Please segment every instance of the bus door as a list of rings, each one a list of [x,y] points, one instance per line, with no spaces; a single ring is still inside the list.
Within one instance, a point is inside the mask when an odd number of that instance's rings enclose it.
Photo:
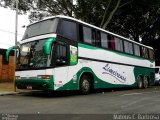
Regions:
[[[55,90],[61,87],[69,81],[67,81],[68,75],[68,70],[69,58],[68,51],[69,47],[68,46],[65,42],[58,41],[55,46],[54,51],[54,53],[52,53],[54,57],[55,62],[53,63],[55,63],[54,76],[54,88]]]

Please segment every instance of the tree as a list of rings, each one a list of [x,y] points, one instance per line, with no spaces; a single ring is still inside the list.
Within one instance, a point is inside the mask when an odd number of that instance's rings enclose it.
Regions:
[[[73,5],[72,0],[19,0],[19,12],[21,13],[25,13],[28,11],[31,13],[29,17],[29,18],[31,22],[39,20],[43,18],[43,17],[61,14],[73,17],[75,17],[84,21],[95,25],[101,27],[105,29],[110,22],[112,18],[120,6],[124,6],[131,2],[133,0],[76,0],[77,4],[75,5]],[[0,5],[4,7],[9,7],[13,9],[14,9],[14,1],[16,0],[0,0]]]
[[[144,44],[149,45],[155,48],[156,51],[160,51],[160,42],[159,44],[160,36],[160,1],[158,0],[76,0],[77,4],[73,4],[73,0],[19,0],[19,13],[23,14],[29,11],[31,13],[29,17],[31,22],[39,20],[43,18],[43,17],[61,14],[73,17],[89,23],[118,34],[134,40],[134,41],[141,42]],[[3,7],[8,7],[12,9],[14,9],[14,1],[16,0],[0,0],[0,5]],[[160,52],[156,52],[157,54]]]
[[[154,38],[157,38],[157,35],[160,33],[157,33],[159,24],[159,16],[160,2],[156,0],[148,1],[144,0],[138,1],[134,0],[132,3],[132,4],[127,5],[127,6],[120,9],[119,10],[113,18],[111,23],[109,24],[108,28],[109,30],[130,38],[138,42],[139,42],[140,38],[143,40],[140,42],[147,44],[145,45],[150,45],[149,41]]]
[[[31,13],[29,17],[31,22],[39,20],[43,18],[43,17],[61,14],[77,18],[89,23],[108,30],[133,39],[138,42],[139,42],[139,38],[141,38],[143,43],[151,44],[148,40],[149,40],[159,36],[159,33],[155,32],[159,30],[159,27],[157,27],[159,24],[159,17],[160,1],[158,0],[103,0],[76,0],[77,4],[73,4],[73,0],[19,0],[19,13],[25,14],[28,10]],[[0,5],[4,7],[9,7],[13,9],[15,4],[14,5],[15,0],[0,0]]]

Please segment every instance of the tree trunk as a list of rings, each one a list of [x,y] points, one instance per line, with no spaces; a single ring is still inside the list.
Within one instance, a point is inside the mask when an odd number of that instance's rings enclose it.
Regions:
[[[110,13],[109,17],[105,23],[104,24],[102,28],[105,29],[111,20],[113,16],[119,7],[121,2],[121,0],[118,0],[116,5],[112,12]]]
[[[112,0],[109,0],[109,2],[106,9],[105,10],[105,14],[104,12],[103,18],[101,22],[100,27],[102,28],[103,25],[107,14],[107,10],[108,11]]]

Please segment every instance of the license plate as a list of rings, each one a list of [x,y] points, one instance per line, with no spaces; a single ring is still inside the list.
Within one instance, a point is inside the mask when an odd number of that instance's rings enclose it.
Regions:
[[[32,86],[27,86],[27,89],[32,90]]]

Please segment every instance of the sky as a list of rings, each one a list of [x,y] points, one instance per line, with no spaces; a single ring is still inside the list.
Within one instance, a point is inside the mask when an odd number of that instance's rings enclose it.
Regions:
[[[1,15],[0,20],[0,48],[2,48],[6,49],[10,47],[15,45],[15,18],[16,12],[12,10],[0,7],[0,17]],[[21,27],[29,24],[29,20],[27,15],[18,15],[18,36],[17,38],[19,42],[22,39],[24,32],[26,28]]]

